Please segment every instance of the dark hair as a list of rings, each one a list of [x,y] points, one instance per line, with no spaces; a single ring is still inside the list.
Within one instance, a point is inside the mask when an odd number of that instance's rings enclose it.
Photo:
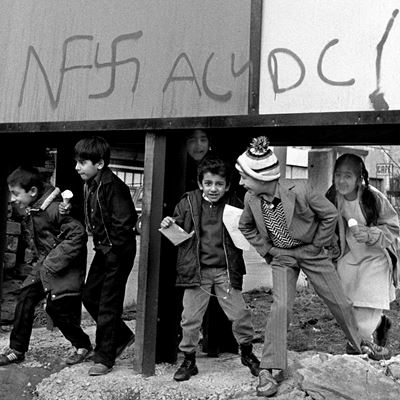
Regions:
[[[361,199],[362,206],[366,219],[367,226],[376,225],[379,215],[379,208],[377,200],[370,188],[369,181],[369,174],[361,157],[351,153],[345,153],[336,160],[334,168],[334,174],[341,165],[346,164],[351,166],[355,173],[364,183],[364,187],[362,188]],[[334,183],[327,193],[327,198],[336,205],[336,191]]]
[[[102,160],[104,161],[104,165],[108,166],[110,159],[110,152],[111,154],[110,146],[107,141],[103,138],[98,136],[92,136],[94,137],[85,138],[76,143],[74,150],[75,150],[75,159],[81,161],[86,160],[90,160],[94,164]]]
[[[43,179],[39,171],[35,167],[29,166],[20,166],[8,175],[7,180],[7,184],[11,186],[19,186],[27,192],[33,187],[37,188],[40,193],[43,189],[44,185]]]
[[[221,159],[216,157],[207,157],[201,161],[198,167],[197,172],[197,178],[200,183],[203,180],[204,176],[208,172],[212,174],[219,175],[225,179],[228,186],[231,180],[231,169],[230,165]]]

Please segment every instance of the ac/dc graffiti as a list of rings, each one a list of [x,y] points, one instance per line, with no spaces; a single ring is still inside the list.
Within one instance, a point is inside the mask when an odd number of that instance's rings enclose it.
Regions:
[[[267,59],[268,69],[271,78],[273,90],[275,95],[292,90],[300,86],[304,80],[306,72],[305,66],[301,59],[296,53],[289,49],[285,48],[274,48],[269,54]],[[369,96],[371,104],[375,110],[388,110],[389,106],[385,100],[381,91],[380,83],[381,77],[381,68],[383,49],[393,25],[394,21],[400,11],[396,9],[392,12],[392,16],[387,24],[386,29],[380,41],[377,46],[377,54],[375,66],[376,72],[376,88]],[[293,59],[297,64],[300,72],[297,81],[286,87],[281,87],[278,82],[279,74],[279,66],[277,54],[285,54]],[[323,62],[326,54],[330,48],[338,44],[339,39],[333,39],[327,43],[320,53],[317,64],[317,72],[320,79],[328,85],[337,86],[351,86],[355,84],[355,78],[344,81],[337,81],[330,79],[324,74],[323,67]]]
[[[75,70],[95,69],[100,70],[108,67],[110,71],[110,79],[108,88],[102,92],[89,94],[88,99],[97,99],[109,97],[114,92],[118,67],[127,64],[132,64],[133,73],[131,90],[133,98],[137,89],[140,77],[141,64],[139,59],[135,57],[131,57],[121,60],[117,58],[117,50],[121,43],[128,41],[138,42],[143,35],[143,31],[138,31],[132,33],[124,34],[117,37],[111,42],[111,58],[109,62],[99,62],[99,53],[100,43],[96,42],[96,49],[93,64],[77,64],[67,66],[67,61],[68,51],[71,45],[86,41],[91,42],[95,39],[92,35],[74,35],[67,38],[64,42],[62,48],[62,59],[59,71],[59,77],[57,89],[53,92],[48,74],[43,64],[39,55],[33,46],[28,47],[24,74],[19,97],[18,106],[21,107],[24,101],[25,91],[30,69],[34,59],[43,77],[50,104],[53,109],[57,109],[59,104],[66,74],[70,71]],[[184,53],[179,54],[174,63],[162,89],[163,94],[167,91],[170,85],[176,82],[185,82],[194,83],[199,96],[201,97],[203,92],[210,98],[216,101],[223,102],[228,102],[232,97],[232,91],[228,90],[224,93],[217,93],[212,90],[209,75],[209,69],[214,57],[215,53],[211,52],[206,61],[204,66],[200,84],[192,63],[188,55]],[[233,77],[237,78],[243,74],[251,65],[250,60],[238,68],[235,61],[235,54],[231,53],[230,70]],[[183,63],[187,64],[185,68],[190,70],[190,74],[186,75],[181,75],[177,72],[178,66]]]

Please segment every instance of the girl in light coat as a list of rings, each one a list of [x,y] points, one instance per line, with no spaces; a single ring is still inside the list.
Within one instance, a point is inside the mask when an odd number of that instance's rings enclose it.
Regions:
[[[337,269],[342,282],[345,293],[353,303],[354,311],[360,334],[366,340],[372,340],[380,346],[386,346],[387,336],[391,323],[389,319],[383,314],[383,310],[389,310],[391,301],[395,300],[395,286],[397,286],[397,259],[399,228],[399,220],[396,212],[388,200],[380,191],[369,185],[368,174],[363,161],[359,156],[352,154],[344,154],[337,159],[334,167],[333,186],[329,189],[327,196],[337,207],[339,214],[338,225],[339,249],[337,259]],[[352,218],[354,226],[349,228],[349,222]],[[351,353],[351,346],[348,342],[347,352]]]

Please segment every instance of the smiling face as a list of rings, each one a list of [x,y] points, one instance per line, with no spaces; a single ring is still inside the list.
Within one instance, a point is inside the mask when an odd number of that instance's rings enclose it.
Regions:
[[[209,149],[209,140],[207,135],[204,131],[196,130],[188,137],[186,146],[188,154],[196,161],[200,161],[204,158],[207,153]]]
[[[27,191],[20,186],[18,185],[9,185],[9,190],[11,194],[11,202],[14,203],[23,209],[27,208],[32,203],[33,203],[37,196],[38,191],[36,187],[32,187],[29,191]]]
[[[276,190],[277,180],[269,181],[263,181],[257,180],[248,175],[241,171],[239,171],[241,177],[239,183],[241,185],[250,193],[256,196],[263,194],[270,196],[274,196]]]
[[[209,172],[206,172],[203,177],[202,181],[198,183],[199,187],[203,192],[206,197],[212,202],[218,202],[225,194],[229,189],[229,185],[227,185],[225,178],[217,174],[213,174]]]
[[[353,166],[348,163],[343,163],[337,167],[334,173],[334,184],[337,192],[344,196],[348,200],[353,200],[357,197],[358,187],[360,183],[361,178],[354,170]]]
[[[104,164],[103,159],[98,162],[94,164],[91,160],[76,160],[76,164],[75,169],[84,181],[87,181],[96,176],[101,169],[103,168]]]

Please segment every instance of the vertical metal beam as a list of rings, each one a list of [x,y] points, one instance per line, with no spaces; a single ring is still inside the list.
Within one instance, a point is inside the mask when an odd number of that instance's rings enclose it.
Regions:
[[[159,285],[161,242],[161,236],[158,230],[163,212],[164,172],[165,166],[166,138],[164,134],[147,133],[145,140],[144,187],[142,213],[142,227],[138,280],[137,311],[136,327],[135,358],[135,369],[146,376],[154,375],[155,370],[157,328],[158,294]]]
[[[262,0],[251,0],[250,41],[250,60],[248,104],[248,114],[259,114],[259,96],[260,74],[261,50],[262,15]]]

